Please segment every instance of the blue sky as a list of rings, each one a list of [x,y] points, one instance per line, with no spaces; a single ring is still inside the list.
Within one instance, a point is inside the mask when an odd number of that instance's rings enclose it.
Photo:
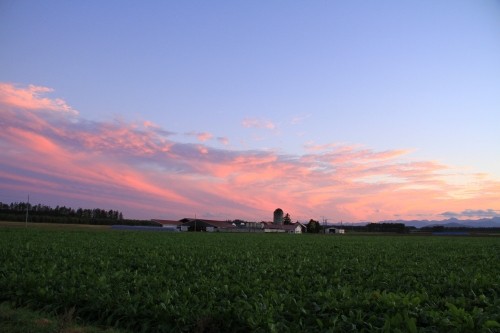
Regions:
[[[401,150],[408,151],[397,160],[398,164],[425,161],[447,166],[445,173],[464,188],[478,181],[464,178],[474,174],[486,174],[490,185],[500,180],[499,122],[500,114],[500,3],[496,1],[307,1],[261,1],[245,2],[223,1],[136,2],[132,1],[1,1],[0,6],[0,81],[23,89],[31,85],[53,89],[47,96],[61,99],[78,112],[78,122],[88,124],[132,124],[148,122],[168,133],[169,140],[181,144],[201,144],[222,154],[245,154],[252,151],[271,153],[282,158],[300,159],[319,147],[348,147],[379,152]],[[406,213],[386,208],[390,214],[378,215],[345,213],[345,218],[387,218],[394,215],[440,214],[437,207],[435,212]],[[298,215],[316,214],[342,216],[342,208],[328,212],[325,205],[307,212],[303,208]],[[4,196],[21,194],[31,189],[26,183],[5,190]],[[485,199],[482,207],[461,206],[457,210],[500,209]],[[334,196],[329,204],[336,207],[339,199]],[[166,210],[163,215],[178,215],[182,213]],[[229,181],[225,175],[215,179],[219,182]],[[220,202],[214,199],[207,206],[217,206]],[[302,191],[298,185],[288,189]],[[140,166],[147,162],[133,160]],[[4,145],[15,145],[6,139]],[[391,177],[386,174],[375,179]]]

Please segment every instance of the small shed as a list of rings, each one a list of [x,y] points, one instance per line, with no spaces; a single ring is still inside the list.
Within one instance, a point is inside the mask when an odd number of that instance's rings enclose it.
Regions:
[[[325,233],[330,234],[345,234],[345,229],[343,229],[335,227],[329,227],[325,228]]]

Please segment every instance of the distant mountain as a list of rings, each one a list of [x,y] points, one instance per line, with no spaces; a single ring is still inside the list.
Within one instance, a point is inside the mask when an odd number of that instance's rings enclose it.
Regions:
[[[447,228],[472,228],[469,226],[464,224],[453,222],[449,223],[441,224],[435,224],[427,225],[426,227],[430,228],[433,227],[441,226]]]
[[[427,227],[439,226],[443,226],[449,228],[469,227],[470,228],[500,228],[500,216],[490,218],[486,218],[474,220],[469,219],[463,220],[452,218],[444,220],[412,220],[408,221],[404,220],[398,220],[380,221],[380,223],[403,223],[407,226],[410,226],[418,228]]]
[[[404,224],[409,227],[414,227],[418,228],[439,226],[443,226],[449,228],[500,228],[500,216],[490,218],[486,218],[474,220],[470,219],[461,220],[456,218],[451,218],[444,220],[388,220],[380,221],[377,223],[400,223]],[[364,226],[373,222],[344,222],[340,224],[338,223],[329,223],[326,225],[331,226],[339,227],[346,226]]]

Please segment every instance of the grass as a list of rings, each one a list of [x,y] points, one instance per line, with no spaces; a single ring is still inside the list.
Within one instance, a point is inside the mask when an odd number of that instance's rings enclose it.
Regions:
[[[0,303],[0,332],[17,333],[126,333],[126,331],[87,325],[78,323],[80,321],[74,315],[74,309],[70,309],[60,316],[55,316],[42,312],[32,310],[28,308],[15,308],[9,302]]]
[[[75,324],[91,323],[102,330],[110,326],[140,332],[279,332],[372,331],[437,332],[495,332],[499,330],[500,290],[498,279],[500,272],[500,242],[494,237],[351,236],[297,235],[278,234],[160,233],[74,229],[0,228],[0,300],[10,301],[10,310],[2,310],[1,325],[0,332],[87,332]],[[49,311],[55,318],[37,312],[38,317],[23,319],[25,308]]]
[[[76,224],[49,223],[39,223],[27,222],[29,223],[22,222],[0,221],[0,227],[25,228],[31,229],[34,228],[50,229],[71,230],[80,230],[84,229],[99,230],[103,230],[110,229],[110,225],[98,225]]]

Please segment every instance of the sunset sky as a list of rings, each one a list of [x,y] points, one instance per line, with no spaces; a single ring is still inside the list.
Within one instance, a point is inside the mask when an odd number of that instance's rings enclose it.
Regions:
[[[29,193],[31,203],[120,210],[128,218],[191,218],[271,220],[273,210],[279,206],[295,220],[326,219],[331,222],[494,217],[500,215],[500,1],[188,1],[0,1],[0,202],[25,201]]]

